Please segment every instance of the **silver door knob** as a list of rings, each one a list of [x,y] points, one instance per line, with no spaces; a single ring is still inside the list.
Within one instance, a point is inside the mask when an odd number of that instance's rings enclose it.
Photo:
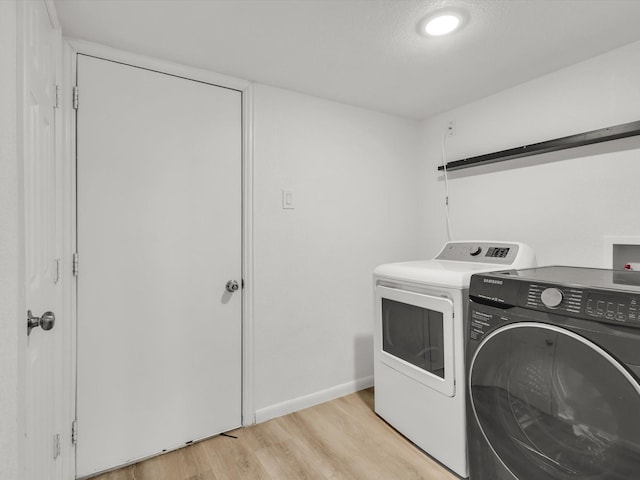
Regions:
[[[28,328],[28,336],[33,328],[40,327],[46,331],[50,330],[54,327],[55,323],[55,314],[50,311],[45,312],[41,317],[37,317],[32,314],[31,309],[28,312],[28,320],[27,324]]]
[[[226,290],[231,293],[232,293],[238,290],[239,289],[239,285],[237,281],[233,280],[229,280],[226,284]]]

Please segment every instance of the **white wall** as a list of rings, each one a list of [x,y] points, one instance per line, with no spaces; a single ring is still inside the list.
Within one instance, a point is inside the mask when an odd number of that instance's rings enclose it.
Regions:
[[[262,85],[255,88],[255,214],[254,233],[255,255],[255,376],[255,404],[258,422],[369,385],[372,381],[372,270],[379,263],[420,258],[423,252],[424,232],[418,219],[424,217],[425,201],[421,183],[426,174],[424,164],[419,157],[419,123]],[[284,187],[294,190],[295,210],[281,209],[281,191]]]
[[[610,142],[450,173],[449,189],[452,228],[456,239],[512,239],[530,244],[537,252],[539,264],[558,264],[611,267],[605,260],[604,236],[640,236],[640,137]],[[444,212],[444,181],[435,169],[441,162],[441,138],[447,122],[452,119],[455,124],[454,136],[445,140],[446,159],[452,160],[484,154],[623,123],[640,120],[640,42],[627,46],[445,113],[423,122],[423,151],[428,170],[428,194],[431,207],[424,221],[430,226],[429,251],[434,254],[446,239]]]
[[[0,86],[0,167],[0,374],[0,480],[14,480],[19,478],[18,457],[18,384],[17,380],[18,364],[18,320],[19,311],[18,268],[20,255],[18,217],[18,175],[16,113],[16,1],[0,1]]]

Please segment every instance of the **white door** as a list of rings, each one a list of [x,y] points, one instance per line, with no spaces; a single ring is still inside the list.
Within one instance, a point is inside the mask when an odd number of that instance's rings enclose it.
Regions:
[[[77,171],[78,325],[77,419],[78,423],[77,477],[81,477],[127,463],[241,426],[241,290],[231,294],[225,287],[229,280],[241,283],[241,92],[97,58],[78,55]]]
[[[32,313],[32,329],[27,328],[27,312],[25,312],[23,334],[26,338],[25,385],[26,416],[25,429],[26,436],[25,451],[27,480],[49,480],[61,478],[62,466],[61,448],[70,448],[62,429],[62,374],[61,323],[69,320],[62,317],[62,293],[60,255],[61,204],[56,180],[59,171],[56,154],[56,124],[55,103],[56,61],[58,53],[59,31],[54,28],[44,1],[32,2],[19,2],[22,64],[22,147],[24,192],[25,268],[25,288],[27,309]],[[58,316],[56,325],[53,315]]]

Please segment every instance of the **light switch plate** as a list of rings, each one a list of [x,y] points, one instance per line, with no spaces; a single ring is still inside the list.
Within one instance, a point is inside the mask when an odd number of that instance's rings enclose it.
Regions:
[[[282,208],[285,209],[293,209],[295,208],[294,199],[294,194],[293,190],[289,189],[283,189],[282,192]]]

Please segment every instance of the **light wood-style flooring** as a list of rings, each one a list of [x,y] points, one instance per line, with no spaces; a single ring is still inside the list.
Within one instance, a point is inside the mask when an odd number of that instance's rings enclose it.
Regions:
[[[310,408],[260,424],[227,432],[237,438],[218,436],[160,456],[93,478],[95,480],[354,480],[456,480],[456,477],[418,449],[377,416],[373,410],[373,389],[368,389]]]

